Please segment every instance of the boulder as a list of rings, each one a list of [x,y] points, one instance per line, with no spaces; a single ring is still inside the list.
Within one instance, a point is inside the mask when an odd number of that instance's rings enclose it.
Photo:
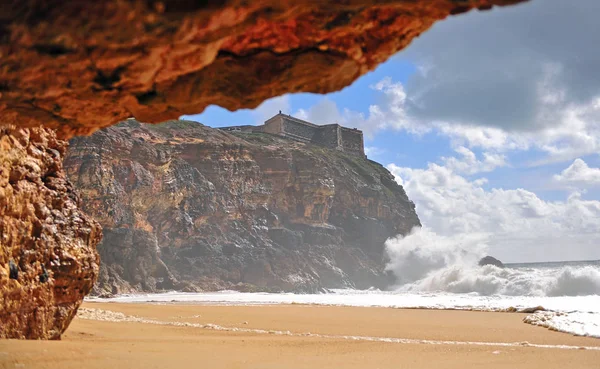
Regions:
[[[479,261],[479,265],[482,266],[489,265],[493,265],[500,268],[504,268],[504,264],[499,260],[491,256],[485,256]]]

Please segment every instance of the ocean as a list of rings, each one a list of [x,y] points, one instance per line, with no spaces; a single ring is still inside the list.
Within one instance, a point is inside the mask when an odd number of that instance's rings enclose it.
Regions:
[[[95,301],[166,303],[185,303],[243,305],[276,304],[304,304],[373,307],[436,309],[458,309],[488,311],[526,311],[531,313],[524,318],[524,322],[571,334],[600,338],[600,261],[583,261],[579,262],[563,262],[508,264],[503,268],[462,264],[441,265],[436,269],[430,270],[420,278],[397,286],[393,290],[383,291],[375,289],[365,290],[342,289],[319,294],[269,293],[242,293],[234,291],[226,291],[206,293],[191,293],[171,292],[156,294],[121,295],[108,299],[89,299]]]

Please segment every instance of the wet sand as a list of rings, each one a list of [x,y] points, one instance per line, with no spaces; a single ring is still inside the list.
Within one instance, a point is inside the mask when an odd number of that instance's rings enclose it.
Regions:
[[[412,368],[600,368],[600,339],[573,336],[522,323],[523,314],[457,311],[413,310],[381,308],[331,307],[296,305],[256,306],[155,305],[145,304],[84,303],[83,315],[96,319],[135,317],[134,321],[111,322],[76,318],[61,341],[0,341],[0,368],[103,368]]]

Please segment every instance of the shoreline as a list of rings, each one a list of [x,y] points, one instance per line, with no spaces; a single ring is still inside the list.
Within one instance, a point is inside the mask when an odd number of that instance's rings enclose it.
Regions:
[[[29,368],[99,368],[115,367],[146,368],[174,368],[207,366],[213,368],[239,368],[246,367],[269,368],[352,368],[387,367],[428,368],[432,367],[461,368],[475,366],[525,368],[595,368],[600,360],[600,340],[587,337],[578,337],[522,323],[525,314],[452,310],[434,310],[320,306],[295,304],[250,306],[85,302],[79,315],[73,322],[61,341],[22,341],[10,340],[0,343],[0,368],[12,368],[22,366]]]
[[[399,309],[464,311],[526,313],[530,315],[523,319],[523,323],[544,327],[548,329],[578,336],[600,338],[600,296],[595,295],[585,296],[558,296],[554,297],[540,296],[507,296],[497,295],[489,296],[462,294],[419,294],[348,290],[334,290],[330,294],[306,294],[242,293],[230,291],[194,293],[172,292],[153,294],[140,294],[122,295],[106,299],[90,299],[86,302],[108,303],[187,304],[191,305],[254,306],[295,304],[313,306],[386,308]]]

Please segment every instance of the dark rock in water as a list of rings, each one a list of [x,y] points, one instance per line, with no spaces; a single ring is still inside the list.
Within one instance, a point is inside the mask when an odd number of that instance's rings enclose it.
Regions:
[[[486,256],[480,260],[479,263],[480,266],[491,265],[493,265],[500,268],[504,268],[504,264],[499,260],[493,257],[489,256]]]

